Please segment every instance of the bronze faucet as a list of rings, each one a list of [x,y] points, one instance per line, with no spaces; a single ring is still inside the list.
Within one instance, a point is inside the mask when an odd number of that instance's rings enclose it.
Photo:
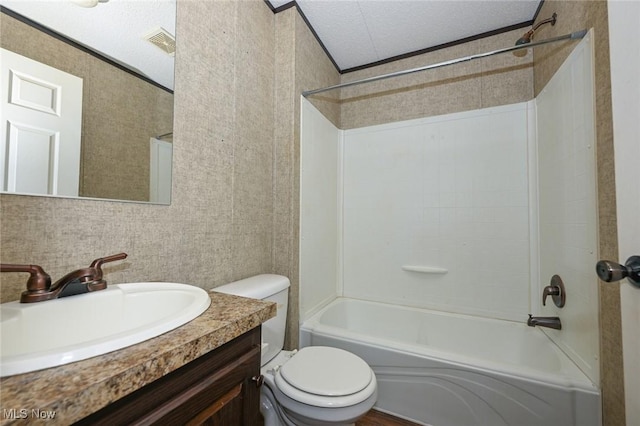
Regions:
[[[27,290],[21,294],[20,303],[31,303],[43,301],[85,293],[105,289],[108,283],[103,279],[102,264],[119,260],[123,260],[127,257],[127,253],[120,253],[111,256],[95,259],[88,268],[83,268],[70,272],[60,279],[52,286],[50,277],[39,265],[26,265],[4,264],[0,264],[0,272],[29,272],[30,276],[27,282]]]
[[[533,317],[530,313],[527,321],[527,325],[533,327],[537,326],[546,327],[554,329],[561,330],[562,329],[561,322],[559,317]]]

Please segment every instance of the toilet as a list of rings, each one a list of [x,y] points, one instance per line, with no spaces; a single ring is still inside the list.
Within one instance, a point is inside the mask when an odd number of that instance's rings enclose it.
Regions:
[[[318,346],[309,346],[296,351],[283,351],[290,280],[282,275],[265,274],[248,278],[215,288],[211,291],[270,301],[277,303],[277,316],[262,324],[261,374],[265,377],[261,392],[261,410],[267,426],[348,425],[365,415],[373,406],[377,397],[377,384],[375,374],[365,361],[351,353],[337,348]]]

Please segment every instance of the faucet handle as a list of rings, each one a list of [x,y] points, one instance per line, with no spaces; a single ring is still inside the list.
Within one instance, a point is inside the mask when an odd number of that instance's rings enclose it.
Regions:
[[[27,282],[27,290],[29,293],[49,290],[51,286],[51,278],[39,265],[27,265],[5,264],[0,264],[0,272],[27,272],[31,274]]]
[[[102,279],[102,271],[101,266],[105,263],[126,259],[128,255],[125,253],[121,253],[113,255],[102,258],[95,259],[89,267],[95,269],[95,279],[98,280]]]
[[[566,301],[566,293],[564,285],[562,279],[557,275],[553,275],[549,285],[543,288],[542,301],[543,306],[546,306],[546,299],[548,296],[552,296],[552,300],[556,306],[561,308],[565,305]]]
[[[557,287],[549,285],[549,286],[544,287],[542,297],[542,302],[543,306],[546,306],[546,298],[549,296],[556,296],[560,295],[560,289]]]

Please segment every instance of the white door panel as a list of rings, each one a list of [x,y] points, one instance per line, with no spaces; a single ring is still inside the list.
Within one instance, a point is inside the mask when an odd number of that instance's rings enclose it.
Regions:
[[[52,194],[57,185],[57,177],[54,172],[56,167],[58,132],[14,123],[7,121],[8,137],[6,184],[5,190],[9,192],[24,193]]]
[[[79,180],[82,108],[82,79],[7,50],[0,49],[2,96],[1,107],[0,190],[8,192],[73,196],[78,196]]]
[[[10,104],[22,106],[32,110],[39,111],[60,116],[61,87],[49,81],[43,80],[31,75],[25,74],[14,69],[10,69],[9,74],[10,78],[9,82],[10,92]],[[7,57],[11,65],[12,60]]]

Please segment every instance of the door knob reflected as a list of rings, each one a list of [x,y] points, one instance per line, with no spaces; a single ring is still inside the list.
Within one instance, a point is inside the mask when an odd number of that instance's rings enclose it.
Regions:
[[[630,256],[624,266],[615,262],[604,260],[597,262],[596,267],[596,273],[600,279],[606,282],[614,282],[626,278],[633,285],[640,288],[640,256]]]

